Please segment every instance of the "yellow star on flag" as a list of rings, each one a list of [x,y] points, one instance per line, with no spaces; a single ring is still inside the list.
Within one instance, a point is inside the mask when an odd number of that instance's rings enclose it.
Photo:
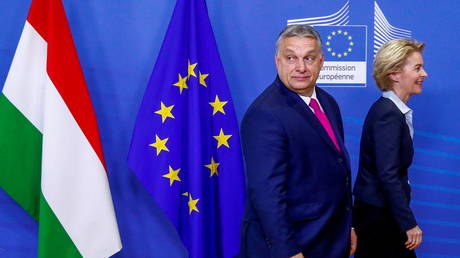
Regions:
[[[189,199],[188,203],[189,209],[189,215],[194,211],[199,212],[198,207],[197,209],[197,204],[199,200],[199,198],[195,199],[193,199],[191,194],[189,194]]]
[[[162,123],[164,123],[166,119],[166,118],[170,117],[171,118],[175,118],[172,114],[171,112],[174,105],[169,106],[165,106],[163,102],[160,102],[161,106],[160,110],[159,110],[154,113],[161,115],[162,117]]]
[[[188,87],[186,83],[187,77],[182,78],[180,74],[179,72],[178,77],[178,82],[172,85],[179,87],[180,89],[180,93],[181,95],[183,88],[188,89]]]
[[[229,148],[230,148],[229,144],[228,143],[228,139],[233,135],[225,135],[222,128],[221,127],[219,135],[215,136],[212,136],[218,141],[217,144],[218,144],[217,147],[218,148],[222,145],[224,145]]]
[[[169,167],[169,173],[168,173],[162,176],[166,178],[169,178],[170,184],[171,187],[172,185],[175,181],[179,181],[180,182],[181,180],[178,175],[181,169],[174,170],[170,165]]]
[[[207,85],[205,81],[205,79],[210,75],[208,74],[201,74],[201,71],[199,71],[199,78],[200,84],[206,87],[207,87]]]
[[[206,167],[210,169],[210,176],[211,178],[214,174],[218,176],[218,169],[217,169],[220,163],[216,163],[213,158],[212,156],[211,161],[211,163],[207,165],[203,165]]]
[[[214,115],[218,112],[225,114],[225,112],[223,108],[224,105],[228,103],[228,101],[220,101],[218,97],[218,95],[215,96],[215,101],[213,102],[209,102],[209,103],[213,108],[213,115]]]
[[[188,60],[188,73],[187,78],[189,78],[191,76],[197,77],[194,70],[197,64],[198,63],[190,64],[190,60]]]
[[[159,155],[162,150],[169,151],[169,150],[166,146],[166,142],[167,142],[169,138],[161,139],[156,134],[156,139],[154,143],[150,144],[149,146],[156,148],[157,156]]]

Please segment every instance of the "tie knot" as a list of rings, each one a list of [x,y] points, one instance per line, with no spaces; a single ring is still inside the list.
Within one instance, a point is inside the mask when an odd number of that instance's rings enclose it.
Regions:
[[[315,114],[319,111],[321,112],[321,110],[317,101],[315,100],[317,99],[311,98],[310,101],[309,106],[313,109]]]

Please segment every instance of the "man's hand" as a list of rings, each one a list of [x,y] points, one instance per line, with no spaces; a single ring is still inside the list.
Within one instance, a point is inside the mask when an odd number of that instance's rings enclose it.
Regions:
[[[415,227],[411,229],[406,231],[407,236],[408,240],[405,243],[406,248],[410,250],[412,250],[416,248],[421,245],[422,241],[422,233],[421,229],[417,226],[415,226]]]
[[[351,230],[351,237],[350,248],[350,252],[349,256],[351,256],[355,253],[357,246],[357,236],[355,232],[355,230],[353,227]]]
[[[304,258],[303,254],[301,253],[299,253],[293,256],[290,257],[292,258]]]

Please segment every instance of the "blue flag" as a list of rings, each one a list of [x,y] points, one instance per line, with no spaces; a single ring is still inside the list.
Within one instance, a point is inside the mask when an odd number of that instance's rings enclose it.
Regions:
[[[128,158],[129,166],[148,190],[176,228],[191,257],[233,257],[239,252],[239,231],[243,212],[244,196],[244,177],[237,122],[227,82],[217,48],[204,0],[178,0],[157,60],[149,81],[137,118]]]

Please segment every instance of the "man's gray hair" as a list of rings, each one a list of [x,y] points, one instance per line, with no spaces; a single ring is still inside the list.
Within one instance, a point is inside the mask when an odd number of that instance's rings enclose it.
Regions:
[[[278,54],[279,48],[281,41],[287,38],[295,36],[302,37],[307,37],[312,38],[316,40],[321,50],[322,48],[322,42],[319,34],[312,26],[308,25],[289,25],[283,29],[279,35],[278,39],[276,43],[276,54]]]

